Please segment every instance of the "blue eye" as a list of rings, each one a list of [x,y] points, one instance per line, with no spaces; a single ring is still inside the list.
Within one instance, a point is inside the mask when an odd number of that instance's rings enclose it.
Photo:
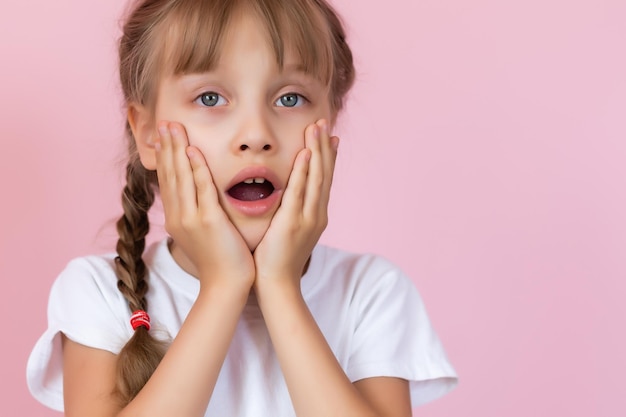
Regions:
[[[276,105],[280,107],[297,107],[302,106],[305,102],[305,98],[299,94],[293,93],[289,93],[284,95],[283,95],[276,101]]]
[[[220,106],[226,104],[226,100],[222,96],[217,93],[213,92],[205,92],[200,95],[196,100],[197,103],[203,106],[210,107]]]

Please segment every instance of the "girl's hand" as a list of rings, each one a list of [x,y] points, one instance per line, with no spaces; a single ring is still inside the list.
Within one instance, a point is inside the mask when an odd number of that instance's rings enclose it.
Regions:
[[[194,266],[201,284],[232,284],[241,285],[247,292],[251,288],[255,275],[255,269],[252,256],[245,242],[220,205],[217,192],[208,166],[204,157],[198,148],[190,146],[183,126],[179,123],[161,122],[159,126],[160,142],[155,144],[159,185],[165,213],[165,229],[172,237],[175,243]]]
[[[254,258],[256,266],[256,279],[255,284],[257,288],[265,282],[285,279],[298,286],[306,263],[314,247],[327,225],[328,219],[327,210],[339,139],[339,137],[330,137],[328,121],[321,120],[307,127],[305,131],[305,148],[298,153],[280,206],[271,222],[270,227],[254,252]]]

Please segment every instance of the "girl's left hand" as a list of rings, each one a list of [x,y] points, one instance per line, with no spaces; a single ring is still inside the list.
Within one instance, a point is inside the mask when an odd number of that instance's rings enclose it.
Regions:
[[[273,218],[265,235],[253,253],[256,267],[256,287],[268,281],[284,280],[299,284],[306,263],[328,222],[327,210],[339,139],[330,135],[328,122],[322,119],[307,127],[305,131],[305,148],[298,153],[280,206]]]

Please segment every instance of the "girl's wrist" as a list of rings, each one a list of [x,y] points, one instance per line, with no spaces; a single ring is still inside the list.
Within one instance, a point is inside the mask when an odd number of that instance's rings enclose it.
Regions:
[[[263,309],[263,305],[271,305],[273,306],[288,300],[291,300],[296,302],[303,301],[300,282],[301,277],[283,276],[285,277],[275,277],[271,279],[257,279],[255,282],[254,289],[261,308]]]
[[[249,282],[245,280],[237,279],[225,278],[220,280],[208,279],[200,279],[200,289],[198,299],[205,298],[211,299],[216,297],[231,300],[235,302],[240,301],[245,304],[252,287],[252,281]]]

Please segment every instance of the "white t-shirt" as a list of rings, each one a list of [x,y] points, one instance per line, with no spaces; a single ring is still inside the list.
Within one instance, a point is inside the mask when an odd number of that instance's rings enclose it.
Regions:
[[[456,386],[457,378],[430,323],[420,297],[414,285],[397,267],[380,257],[371,255],[357,255],[319,245],[313,251],[309,267],[301,282],[302,291],[307,304],[333,352],[351,381],[378,376],[399,377],[410,381],[412,406],[420,405],[443,395]],[[117,354],[132,335],[127,302],[117,288],[114,266],[115,254],[103,256],[91,256],[72,260],[52,286],[48,309],[48,328],[35,345],[27,365],[27,380],[32,395],[45,405],[59,411],[63,411],[63,389],[61,332],[75,342]],[[243,311],[205,416],[295,416],[286,385],[258,305],[250,302]],[[171,256],[166,239],[149,247],[144,257],[149,273],[148,312],[151,318],[152,332],[171,338],[175,337],[199,292],[199,281],[181,269]]]

